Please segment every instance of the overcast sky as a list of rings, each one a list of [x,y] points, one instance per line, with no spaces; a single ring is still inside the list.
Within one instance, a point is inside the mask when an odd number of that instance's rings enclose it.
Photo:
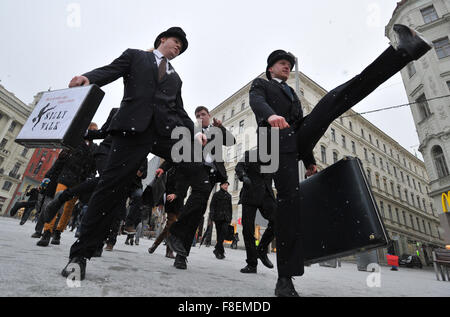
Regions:
[[[319,1],[215,0],[163,1],[141,0],[86,0],[75,1],[53,0],[0,0],[0,33],[2,44],[0,52],[0,83],[28,105],[38,91],[66,88],[72,77],[109,63],[127,48],[147,49],[152,47],[157,35],[172,26],[180,26],[186,31],[189,44],[189,50],[171,62],[183,80],[183,98],[185,107],[192,118],[195,107],[202,105],[212,109],[265,70],[267,57],[275,49],[284,49],[298,56],[300,70],[328,91],[346,81],[358,73],[388,47],[389,40],[385,36],[385,28],[396,5],[397,0],[323,0]],[[409,106],[364,116],[413,154],[419,143]],[[401,78],[398,73],[353,109],[358,112],[407,103],[407,98]],[[122,79],[101,88],[107,93],[94,119],[100,125],[105,121],[111,108],[119,106],[123,91]]]

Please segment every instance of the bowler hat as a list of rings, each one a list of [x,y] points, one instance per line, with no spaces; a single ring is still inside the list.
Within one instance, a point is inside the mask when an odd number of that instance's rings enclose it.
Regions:
[[[182,41],[182,47],[180,53],[180,55],[187,49],[188,45],[188,41],[187,41],[185,32],[179,27],[172,27],[165,31],[160,34],[159,34],[154,43],[154,48],[157,49],[160,44],[161,38],[168,37],[175,37]]]
[[[266,76],[270,81],[272,78],[269,69],[271,67],[277,62],[280,60],[286,60],[290,62],[291,66],[291,72],[295,64],[295,56],[291,53],[287,52],[283,50],[276,50],[270,54],[267,60]]]
[[[220,183],[220,186],[224,185],[222,184],[226,184],[230,185],[231,184],[227,181],[224,181]]]

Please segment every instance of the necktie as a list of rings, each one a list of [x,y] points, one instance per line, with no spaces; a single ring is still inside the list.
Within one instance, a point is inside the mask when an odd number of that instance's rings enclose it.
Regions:
[[[285,82],[281,82],[281,84],[285,92],[287,93],[291,100],[294,100],[294,97],[290,88]]]
[[[167,60],[165,57],[163,57],[159,65],[158,70],[158,79],[160,82],[165,75],[166,74]]]

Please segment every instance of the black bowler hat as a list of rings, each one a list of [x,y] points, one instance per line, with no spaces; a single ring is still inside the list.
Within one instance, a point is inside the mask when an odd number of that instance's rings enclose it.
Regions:
[[[267,61],[266,75],[269,80],[273,79],[272,78],[269,69],[271,67],[277,62],[280,60],[286,60],[290,62],[291,66],[291,72],[295,64],[295,56],[291,53],[287,52],[283,50],[276,50],[270,54]]]
[[[230,185],[228,181],[224,181],[220,183],[220,186],[224,185],[222,184],[226,184]]]
[[[154,48],[157,49],[160,44],[160,42],[161,38],[168,37],[175,37],[181,40],[182,44],[182,49],[181,47],[180,55],[187,49],[188,45],[188,41],[187,41],[185,32],[179,27],[172,27],[160,34],[159,34],[154,43]]]

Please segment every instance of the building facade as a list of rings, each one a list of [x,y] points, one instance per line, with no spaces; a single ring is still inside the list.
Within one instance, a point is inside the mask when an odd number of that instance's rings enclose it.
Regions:
[[[416,29],[423,34],[425,38],[433,43],[433,49],[420,59],[409,64],[401,73],[408,99],[412,104],[411,109],[420,143],[419,151],[423,154],[426,169],[430,179],[429,194],[440,215],[447,209],[450,202],[443,199],[445,194],[450,195],[450,75],[450,2],[445,0],[404,0],[398,3],[391,19],[386,27],[386,35],[391,41],[395,41],[392,31],[393,24],[399,23],[407,25]],[[450,238],[445,242],[450,245]],[[450,233],[446,233],[449,237]]]
[[[435,206],[428,196],[430,189],[429,182],[424,163],[371,123],[351,110],[333,123],[314,149],[314,153],[319,169],[323,169],[346,156],[357,156],[362,161],[389,235],[394,241],[397,254],[419,254],[424,262],[430,262],[432,249],[444,245],[439,230],[439,221]],[[241,185],[234,171],[235,166],[246,150],[256,147],[257,143],[256,129],[257,125],[255,117],[249,105],[249,96],[250,82],[211,111],[212,116],[221,120],[236,138],[236,146],[224,149],[224,156],[230,185],[229,190],[233,198],[233,218],[236,223],[240,223],[242,208],[238,203]],[[305,114],[309,113],[327,91],[300,72],[299,76],[300,88],[298,92]],[[296,87],[295,75],[293,72],[287,83],[292,87]],[[385,262],[386,250],[378,250],[380,262]],[[304,174],[302,163],[300,163],[300,179]],[[243,228],[238,225],[238,232]],[[260,77],[265,78],[263,73]]]
[[[34,152],[14,142],[22,127],[31,113],[33,107],[25,104],[13,94],[0,85],[0,216],[5,213],[13,198],[17,188],[21,181],[27,165],[33,153]]]

